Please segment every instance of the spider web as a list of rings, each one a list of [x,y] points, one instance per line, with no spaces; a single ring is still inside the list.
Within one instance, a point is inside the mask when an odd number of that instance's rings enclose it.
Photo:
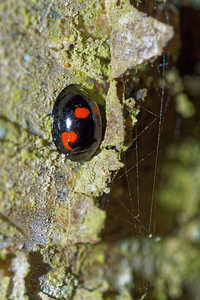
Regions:
[[[161,88],[157,93],[160,99],[159,106],[159,113],[155,112],[145,107],[141,106],[141,115],[143,113],[147,116],[148,124],[136,124],[134,128],[133,146],[128,152],[123,154],[123,161],[125,165],[123,170],[113,181],[112,185],[115,186],[121,181],[122,189],[127,191],[125,199],[115,196],[113,201],[117,201],[122,210],[120,214],[109,209],[110,202],[108,200],[106,209],[110,219],[116,219],[115,224],[117,222],[120,226],[124,223],[126,228],[128,228],[129,235],[131,234],[136,237],[141,237],[156,238],[156,194],[159,181],[159,159],[161,154],[161,145],[164,126],[164,121],[169,107],[170,99],[167,95],[165,90],[164,81],[167,57],[163,54],[162,59],[162,64],[159,64],[159,68],[163,68],[159,72],[161,77],[163,80],[163,84]],[[156,137],[150,148],[145,151],[142,148],[143,141],[142,140],[147,138],[150,131]],[[148,282],[144,279],[143,280],[141,294],[145,295],[149,294]],[[145,168],[148,168],[148,163],[150,160],[150,172],[145,172]],[[145,193],[141,190],[145,188]]]
[[[165,93],[164,80],[167,62],[166,64],[167,57],[163,54],[162,58],[162,62],[159,66],[162,70],[161,76],[163,80],[163,84],[160,91],[156,92],[160,99],[159,108],[159,113],[152,111],[144,106],[140,106],[140,111],[151,117],[151,120],[141,126],[137,124],[135,125],[134,130],[133,145],[127,152],[123,154],[122,158],[125,165],[123,171],[113,180],[112,185],[114,185],[122,179],[126,178],[126,186],[128,193],[129,202],[127,203],[118,199],[121,206],[131,218],[132,222],[128,221],[126,218],[122,220],[135,226],[137,232],[142,228],[137,228],[137,224],[143,228],[145,234],[151,235],[155,233],[155,220],[154,216],[156,207],[155,203],[157,182],[160,150],[161,141],[165,117],[169,107],[170,99]],[[140,218],[142,213],[141,208],[141,201],[140,196],[142,181],[142,176],[140,171],[144,163],[150,159],[154,159],[154,167],[151,189],[150,193],[151,195],[148,222],[145,227]],[[148,135],[150,129],[156,137],[156,142],[147,153],[141,154],[141,140]],[[129,156],[131,152],[131,159],[134,152],[135,159],[134,163],[129,161]],[[134,185],[132,182],[133,176],[135,176],[135,180]],[[108,200],[106,209],[108,210],[109,202]],[[140,113],[138,119],[142,118]],[[145,118],[149,120],[149,117]],[[118,216],[113,216],[118,218]]]

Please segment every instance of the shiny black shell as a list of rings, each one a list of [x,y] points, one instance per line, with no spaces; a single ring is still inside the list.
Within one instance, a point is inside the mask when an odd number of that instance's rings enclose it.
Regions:
[[[92,97],[82,88],[76,84],[72,84],[64,88],[58,96],[54,105],[52,115],[53,119],[52,126],[52,132],[53,140],[59,152],[66,154],[69,159],[73,161],[86,161],[94,154],[100,143],[102,136],[102,124],[100,112],[98,106]]]

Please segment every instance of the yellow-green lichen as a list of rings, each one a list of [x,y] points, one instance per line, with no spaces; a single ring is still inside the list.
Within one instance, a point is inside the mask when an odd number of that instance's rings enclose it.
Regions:
[[[54,13],[50,19],[49,30],[50,38],[52,41],[56,48],[60,50],[56,55],[59,55],[58,59],[68,68],[72,68],[78,76],[82,77],[81,73],[84,73],[88,78],[92,78],[96,80],[101,80],[103,76],[108,76],[110,72],[110,68],[109,64],[110,58],[110,48],[107,42],[107,37],[101,39],[93,38],[85,31],[79,31],[78,28],[80,22],[81,22],[75,11],[79,9],[79,4],[75,8],[71,7],[65,11],[64,15],[59,12]],[[95,4],[91,2],[91,8],[88,2],[81,5],[80,13],[82,13],[84,17],[85,22],[87,23],[86,18],[91,19],[91,14],[89,13]],[[96,13],[101,6],[95,5],[95,11]],[[87,14],[84,14],[84,7],[86,8]]]
[[[79,39],[77,43],[74,47],[70,52],[69,63],[73,68],[76,72],[80,73],[81,72],[87,74],[88,78],[92,78],[96,80],[101,80],[103,76],[109,76],[110,69],[109,65],[110,53],[109,45],[107,44],[105,40],[97,40],[99,39],[94,40],[91,38],[85,40]]]
[[[120,169],[124,165],[120,160],[120,154],[114,150],[110,150],[104,149],[90,161],[85,163],[82,167],[79,179],[76,184],[74,190],[75,192],[80,193],[87,195],[91,195],[96,197],[101,195],[106,188],[108,184],[112,179],[112,174]]]
[[[72,274],[66,271],[65,267],[60,267],[53,271],[48,273],[47,275],[41,276],[39,280],[40,282],[40,287],[42,291],[42,293],[49,295],[51,297],[55,297],[58,299],[66,299],[71,298],[74,289],[76,285],[76,280]]]
[[[103,8],[100,1],[98,0],[91,0],[87,1],[83,0],[84,1],[76,1],[79,8],[80,13],[83,18],[85,27],[86,27],[87,31],[92,33],[92,34],[96,36],[100,36],[101,34],[101,28],[102,27],[98,26],[98,19],[100,18],[103,11]]]
[[[23,6],[21,9],[21,13],[24,18],[24,27],[27,28],[28,27],[30,23],[30,19],[29,15],[27,11]]]
[[[7,297],[10,284],[11,279],[7,276],[4,276],[3,272],[1,270],[0,273],[0,288],[1,296],[1,300],[6,300],[9,298]]]
[[[75,300],[95,300],[93,299],[98,300],[103,300],[103,294],[96,290],[97,291],[90,291],[86,289],[82,288],[78,288],[76,291],[76,292],[73,298]]]
[[[13,242],[17,237],[21,237],[23,239],[24,237],[21,230],[14,225],[16,224],[13,224],[6,218],[1,215],[0,216],[0,222],[1,234],[6,237],[8,238],[8,240],[8,247],[11,240],[9,240],[11,238],[13,238]]]
[[[17,143],[20,137],[20,133],[19,129],[16,125],[16,124],[10,122],[4,118],[0,118],[0,126],[1,138],[11,142],[12,143]]]

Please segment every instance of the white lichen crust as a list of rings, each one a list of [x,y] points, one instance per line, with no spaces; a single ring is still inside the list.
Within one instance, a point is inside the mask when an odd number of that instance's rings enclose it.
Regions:
[[[144,14],[140,12],[126,1],[126,5],[116,7],[117,0],[108,0],[106,3],[107,14],[112,30],[110,38],[111,50],[112,77],[121,77],[126,70],[135,67],[146,62],[151,59],[161,55],[166,44],[173,36],[173,29],[172,27]]]

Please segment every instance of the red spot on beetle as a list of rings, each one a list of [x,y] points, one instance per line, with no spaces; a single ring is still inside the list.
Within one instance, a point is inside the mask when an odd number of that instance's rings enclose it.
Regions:
[[[75,109],[74,113],[75,117],[79,119],[83,119],[87,118],[90,114],[90,110],[87,108],[83,107],[79,107]]]
[[[69,132],[63,132],[61,135],[62,140],[63,144],[68,150],[72,150],[72,149],[69,144],[69,142],[73,143],[74,142],[77,140],[77,134],[73,131]]]

